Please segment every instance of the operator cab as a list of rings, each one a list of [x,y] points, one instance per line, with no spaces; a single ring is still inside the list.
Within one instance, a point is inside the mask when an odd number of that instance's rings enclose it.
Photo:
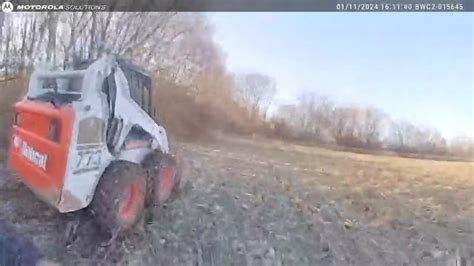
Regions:
[[[152,105],[151,98],[152,100],[151,78],[146,72],[129,61],[124,59],[117,59],[119,67],[125,75],[130,89],[130,95],[133,100],[146,112],[151,116],[152,114]]]
[[[80,101],[84,90],[83,85],[83,79],[87,69],[93,61],[88,60],[80,63],[73,70],[41,72],[37,73],[36,77],[32,77],[30,88],[27,98],[29,100],[52,103],[55,106],[60,106],[72,103],[76,101]],[[152,114],[152,84],[150,76],[145,71],[126,59],[116,58],[119,67],[125,75],[129,86],[131,98],[146,112],[151,116]],[[105,84],[103,92],[109,96],[113,92],[106,89],[105,86],[112,83]],[[112,74],[108,79],[114,79]]]
[[[82,83],[84,75],[84,71],[79,71],[75,72],[67,72],[55,75],[53,74],[50,75],[45,73],[44,74],[40,73],[36,75],[36,77],[32,78],[31,82],[34,89],[30,90],[27,96],[28,100],[43,102],[49,102],[56,106],[60,106],[71,103],[75,101],[79,101],[81,99],[82,91]]]

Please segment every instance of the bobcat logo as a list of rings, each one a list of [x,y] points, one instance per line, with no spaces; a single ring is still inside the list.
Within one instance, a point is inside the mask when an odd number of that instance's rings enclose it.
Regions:
[[[11,2],[7,1],[6,1],[2,3],[1,8],[3,12],[12,12],[13,10],[13,4]]]
[[[46,165],[48,157],[47,154],[41,153],[37,151],[26,142],[21,139],[20,137],[16,136],[14,136],[13,141],[13,145],[17,152],[20,154],[29,161],[36,165],[44,170],[46,170]]]

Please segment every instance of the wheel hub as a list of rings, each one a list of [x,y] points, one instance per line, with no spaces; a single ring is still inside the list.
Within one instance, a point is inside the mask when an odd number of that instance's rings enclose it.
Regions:
[[[175,182],[176,170],[172,165],[164,165],[160,170],[160,174],[159,193],[159,201],[162,202],[166,201],[169,197],[173,188]]]
[[[122,220],[125,222],[132,220],[133,220],[135,212],[136,207],[138,204],[138,200],[140,199],[139,194],[139,189],[137,185],[135,184],[130,184],[125,191],[125,194],[123,199],[120,204],[119,209],[119,214]]]

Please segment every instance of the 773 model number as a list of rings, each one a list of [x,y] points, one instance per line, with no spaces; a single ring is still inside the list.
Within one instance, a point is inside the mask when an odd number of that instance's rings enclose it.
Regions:
[[[73,173],[76,174],[90,171],[99,169],[100,165],[101,165],[102,155],[102,151],[100,150],[88,149],[90,150],[82,150],[78,152],[78,160],[75,166],[75,169]]]

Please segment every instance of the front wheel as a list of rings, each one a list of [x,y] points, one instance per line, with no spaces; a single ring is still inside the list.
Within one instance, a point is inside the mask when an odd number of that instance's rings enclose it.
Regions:
[[[120,234],[134,226],[140,219],[144,209],[146,186],[145,171],[138,165],[124,161],[117,161],[111,163],[102,176],[97,187],[91,206],[92,211],[100,227],[104,230],[114,234]]]

